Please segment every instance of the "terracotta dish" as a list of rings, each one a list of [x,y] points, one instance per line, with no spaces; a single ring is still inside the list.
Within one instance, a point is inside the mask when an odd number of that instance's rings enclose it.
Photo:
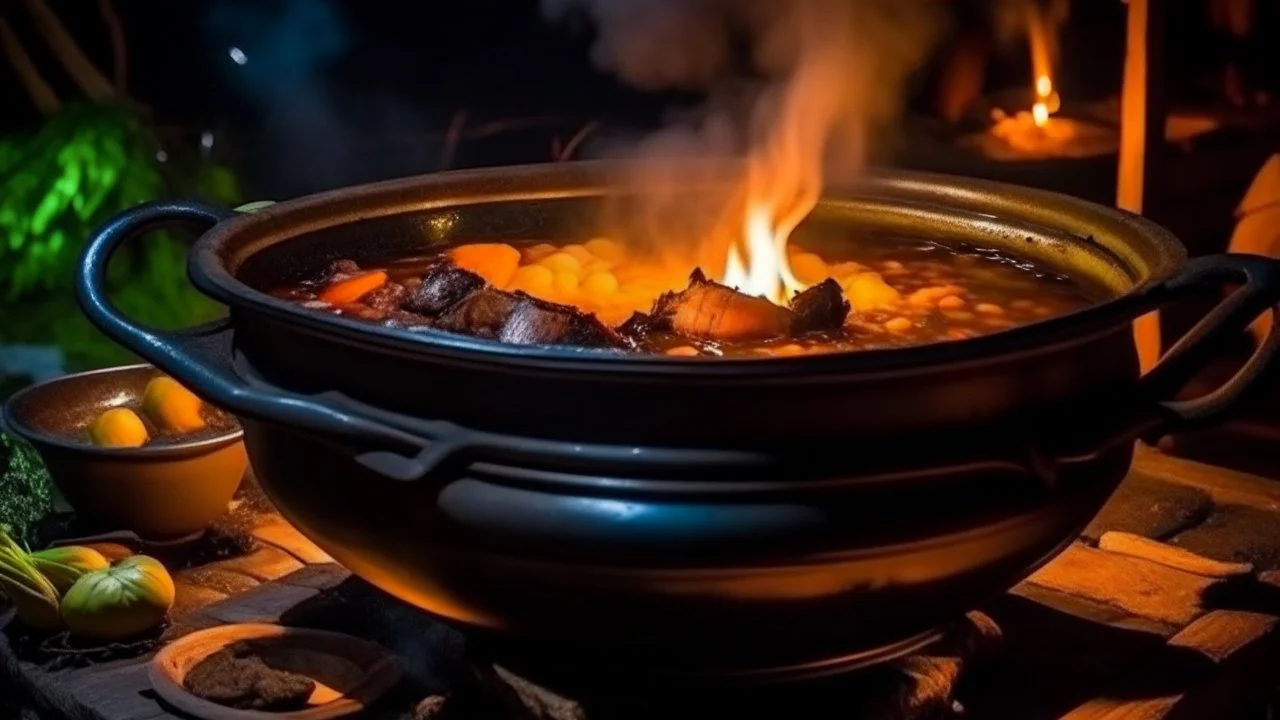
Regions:
[[[362,711],[396,685],[402,676],[393,656],[377,644],[339,633],[266,624],[239,624],[212,628],[187,635],[162,649],[152,661],[149,674],[153,688],[167,704],[204,720],[249,720],[255,718],[287,718],[314,720],[339,717]],[[317,684],[306,708],[294,711],[272,712],[238,709],[218,704],[191,694],[184,686],[186,674],[211,655],[240,641],[251,641],[265,649],[262,659],[271,667],[311,678]]]

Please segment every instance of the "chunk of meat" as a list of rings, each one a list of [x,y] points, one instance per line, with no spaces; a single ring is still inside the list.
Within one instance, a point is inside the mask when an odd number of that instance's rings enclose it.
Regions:
[[[402,310],[392,310],[387,313],[381,322],[385,327],[418,330],[428,329],[434,327],[432,319],[422,315]]]
[[[362,302],[376,310],[384,312],[390,312],[398,310],[408,294],[407,289],[401,284],[388,281],[386,284],[363,297]]]
[[[656,300],[652,314],[671,330],[687,337],[733,342],[762,340],[786,336],[790,333],[794,313],[763,298],[751,296],[707,279],[701,270],[695,270],[691,276],[689,286],[683,291],[666,293]]]
[[[797,335],[805,333],[841,329],[850,311],[851,307],[840,285],[832,278],[827,279],[795,295],[791,302],[794,317],[791,328],[792,333]]]
[[[618,332],[622,335],[628,337],[637,342],[642,342],[647,339],[650,334],[662,330],[666,324],[652,315],[636,311],[630,317],[618,327]]]
[[[404,310],[428,316],[440,315],[459,303],[469,296],[485,287],[486,281],[479,274],[443,263],[430,268],[417,286],[410,291],[401,306]]]
[[[488,287],[484,287],[467,296],[437,318],[436,327],[448,331],[488,338],[496,338],[524,296],[506,292]]]
[[[497,337],[500,341],[513,344],[538,344],[549,345],[566,344],[584,347],[621,347],[625,344],[620,336],[601,322],[596,316],[585,313],[575,307],[548,302],[519,293],[519,300]]]
[[[355,275],[361,273],[362,269],[355,261],[348,259],[339,259],[330,264],[326,277],[330,277],[334,275]]]

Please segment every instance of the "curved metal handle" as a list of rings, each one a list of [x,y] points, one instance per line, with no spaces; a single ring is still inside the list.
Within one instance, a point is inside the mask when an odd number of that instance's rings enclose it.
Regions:
[[[1188,429],[1217,421],[1249,393],[1280,355],[1280,324],[1275,326],[1240,370],[1222,386],[1200,397],[1188,400],[1171,400],[1220,349],[1221,342],[1245,331],[1252,322],[1267,311],[1280,320],[1280,262],[1259,256],[1235,254],[1207,256],[1193,260],[1185,271],[1165,284],[1164,289],[1173,298],[1204,291],[1220,291],[1225,287],[1240,286],[1188,331],[1139,382],[1141,391],[1156,402],[1166,415],[1155,431],[1160,434]]]
[[[231,336],[229,323],[221,321],[183,331],[167,332],[141,327],[120,313],[106,294],[106,272],[111,256],[122,243],[151,231],[171,227],[186,227],[203,233],[235,213],[196,202],[166,201],[142,204],[111,219],[89,238],[80,260],[75,282],[76,299],[89,320],[109,337],[171,375],[180,378],[192,391],[238,416],[288,424],[357,444],[361,448],[391,448],[362,452],[356,459],[373,470],[396,479],[416,479],[437,467],[467,444],[462,436],[427,438],[340,410],[335,403],[256,389],[237,376],[229,363]]]

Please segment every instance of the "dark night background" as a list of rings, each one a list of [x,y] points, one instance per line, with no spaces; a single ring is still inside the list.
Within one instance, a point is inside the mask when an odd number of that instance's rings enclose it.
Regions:
[[[536,0],[391,1],[317,0],[44,0],[108,83],[123,86],[125,103],[89,101],[34,20],[38,0],[0,0],[0,14],[62,105],[45,115],[38,110],[7,57],[0,63],[0,306],[22,301],[24,313],[0,313],[0,398],[10,362],[26,379],[28,360],[6,360],[5,347],[54,349],[48,367],[86,370],[132,359],[87,324],[69,288],[81,242],[111,216],[138,203],[166,196],[196,197],[233,207],[250,200],[281,200],[336,187],[445,169],[549,161],[573,136],[592,128],[575,157],[593,154],[604,141],[636,136],[661,125],[668,112],[700,99],[695,95],[640,93],[593,69],[590,60],[592,25],[583,15],[549,23]],[[987,99],[1025,111],[1031,80],[1026,40],[1018,38],[989,57],[982,96],[962,123],[948,125],[936,114],[940,72],[955,61],[950,50],[990,31],[991,0],[936,0],[951,13],[950,28],[906,89],[909,114],[876,149],[892,148],[900,164],[967,175],[1007,171],[1000,163],[952,168],[937,155],[957,133],[985,130]],[[1164,0],[1169,17],[1167,83],[1172,104],[1223,107],[1223,69],[1228,61],[1247,70],[1251,87],[1275,89],[1280,65],[1270,61],[1280,3],[1258,3],[1253,40],[1230,40],[1209,22],[1208,2]],[[1194,253],[1221,251],[1230,233],[1232,210],[1273,144],[1247,128],[1214,142],[1232,161],[1198,151],[1181,159],[1199,164],[1172,173],[1183,193],[1146,212],[1178,234]],[[1126,7],[1120,0],[1076,0],[1061,35],[1062,60],[1054,78],[1067,109],[1116,96],[1122,78]],[[146,325],[186,328],[221,312],[185,282],[185,244],[177,237],[156,237],[117,257],[116,300]],[[1034,164],[1005,180],[1066,191],[1108,204],[1114,199],[1115,160],[1106,157],[1067,172],[1053,163]],[[109,17],[121,26],[125,83],[120,84]]]
[[[127,39],[128,94],[149,108],[152,120],[173,136],[195,144],[204,130],[214,131],[214,156],[236,169],[249,196],[281,198],[345,184],[439,169],[443,138],[456,112],[464,109],[466,133],[451,166],[547,161],[551,137],[566,139],[587,122],[598,118],[608,129],[652,127],[674,99],[638,94],[595,72],[588,62],[590,31],[586,23],[553,25],[540,16],[537,0],[467,0],[463,2],[361,2],[334,0],[217,0],[201,2],[115,1]],[[1118,88],[1123,56],[1124,4],[1117,2],[1075,2],[1063,40],[1066,60],[1059,83],[1067,97],[1108,95]],[[1184,78],[1225,52],[1220,42],[1203,34],[1204,14],[1198,3],[1174,2],[1170,77]],[[111,48],[97,3],[90,0],[52,0],[51,4],[100,68],[110,74]],[[36,36],[20,0],[0,0],[0,6],[50,80],[66,98],[75,92]],[[11,72],[0,72],[1,131],[20,131],[40,121]],[[1015,46],[994,64],[988,85],[1022,85],[1028,76],[1024,46]],[[490,123],[525,119],[526,126],[485,135]],[[245,65],[233,63],[228,51],[235,46],[244,52]],[[925,71],[914,88],[917,102],[930,75]]]

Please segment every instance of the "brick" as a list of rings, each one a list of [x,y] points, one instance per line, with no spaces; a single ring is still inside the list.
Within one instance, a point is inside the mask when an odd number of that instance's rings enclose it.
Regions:
[[[258,580],[248,575],[219,568],[215,565],[208,565],[181,571],[177,574],[184,582],[216,591],[228,595],[235,595],[252,589],[260,584]]]
[[[275,580],[303,568],[303,563],[292,555],[276,547],[264,545],[248,555],[214,563],[210,567],[243,574],[263,582]]]
[[[252,534],[261,541],[272,545],[289,553],[304,563],[313,564],[332,563],[334,559],[326,553],[281,518],[278,517],[254,529]]]

